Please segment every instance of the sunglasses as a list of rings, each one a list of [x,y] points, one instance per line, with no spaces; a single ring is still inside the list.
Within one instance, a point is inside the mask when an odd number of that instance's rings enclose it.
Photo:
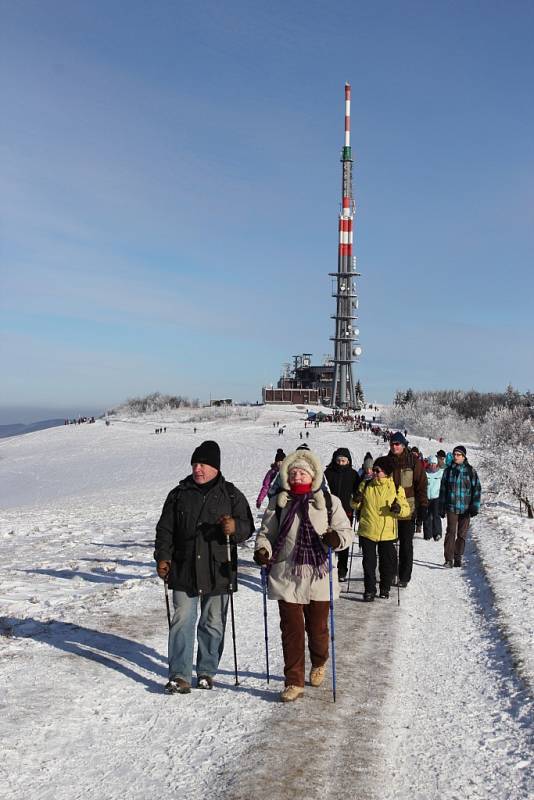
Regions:
[[[373,468],[372,471],[373,473],[378,474],[382,473],[384,471],[379,468]]]

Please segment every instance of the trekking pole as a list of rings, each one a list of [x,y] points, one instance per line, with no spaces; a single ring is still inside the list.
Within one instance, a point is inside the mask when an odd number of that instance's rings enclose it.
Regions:
[[[397,563],[396,574],[397,581],[398,601],[398,606],[400,606],[400,589],[399,566],[399,538],[397,533],[396,546]]]
[[[168,587],[168,582],[167,578],[165,578],[164,583],[165,595],[168,624],[169,629],[170,631],[171,625],[171,618]]]
[[[266,661],[266,668],[267,682],[269,685],[270,679],[269,663],[268,642],[268,634],[267,611],[267,576],[265,568],[261,567],[261,578],[263,594],[263,604],[264,626],[265,647]]]
[[[335,649],[335,637],[334,614],[333,578],[332,555],[332,549],[329,545],[328,550],[329,576],[330,602],[330,624],[332,661],[332,684],[333,702],[336,703],[336,672]]]
[[[239,686],[236,644],[234,607],[233,594],[233,577],[231,555],[230,535],[226,537],[227,543],[227,556],[229,568],[229,592],[230,596],[231,618],[233,646],[234,662],[235,686]]]
[[[348,573],[347,584],[346,593],[350,593],[350,587],[351,575],[353,556],[354,540],[351,544],[351,546],[349,558],[349,564]]]
[[[353,558],[354,536],[351,545],[349,560],[349,565],[348,576],[347,587],[346,592],[349,593],[350,591],[351,572],[352,568]],[[352,527],[353,533],[355,533],[356,519],[355,513],[352,522]]]

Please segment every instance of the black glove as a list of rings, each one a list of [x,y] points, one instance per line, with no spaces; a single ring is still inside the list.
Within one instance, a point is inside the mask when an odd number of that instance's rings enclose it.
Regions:
[[[446,512],[444,510],[440,510],[439,513],[440,518],[444,519],[446,516]]]
[[[326,533],[322,536],[323,541],[326,545],[335,549],[339,547],[341,543],[341,539],[336,531],[329,528]]]
[[[468,512],[470,517],[474,517],[478,514],[478,510],[476,507],[472,506],[470,506]]]
[[[393,514],[397,514],[401,512],[401,507],[397,499],[395,499],[393,503],[390,505],[390,509]]]
[[[260,548],[254,552],[253,558],[255,563],[259,566],[263,567],[268,565],[270,561],[270,557],[267,550],[264,548]]]

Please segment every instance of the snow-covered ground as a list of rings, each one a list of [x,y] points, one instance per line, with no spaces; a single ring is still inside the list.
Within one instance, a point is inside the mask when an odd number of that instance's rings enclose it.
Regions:
[[[240,549],[241,578],[236,607],[240,686],[234,686],[230,629],[215,691],[168,697],[161,693],[166,677],[166,619],[162,584],[155,576],[152,555],[155,524],[168,490],[189,471],[190,453],[201,440],[214,437],[222,446],[222,473],[245,492],[253,509],[260,482],[279,445],[288,452],[300,443],[303,412],[291,407],[267,407],[254,419],[228,417],[192,424],[175,417],[133,419],[52,429],[0,442],[0,643],[0,673],[3,758],[0,762],[0,798],[143,798],[165,794],[193,800],[215,794],[228,800],[340,796],[386,800],[445,798],[531,798],[533,791],[532,744],[534,664],[532,658],[534,525],[509,508],[488,503],[473,524],[473,533],[463,570],[443,570],[442,546],[416,538],[414,578],[399,599],[361,603],[361,559],[354,557],[351,590],[335,605],[339,695],[333,704],[329,686],[306,691],[305,699],[287,707],[277,702],[282,666],[276,605],[269,602],[270,685],[266,684],[261,586],[250,543]],[[326,423],[310,430],[309,444],[326,463],[337,446],[349,446],[358,466],[367,448],[376,456],[386,449],[373,436]],[[426,452],[435,452],[438,443],[412,438]],[[167,424],[167,434],[154,435],[158,423]],[[277,435],[277,421],[286,426],[284,436]]]

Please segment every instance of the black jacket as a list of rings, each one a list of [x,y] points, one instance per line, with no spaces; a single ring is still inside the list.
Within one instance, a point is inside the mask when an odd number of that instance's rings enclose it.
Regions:
[[[337,464],[330,464],[325,470],[325,475],[331,493],[340,499],[343,508],[351,520],[353,512],[350,502],[352,495],[356,493],[360,480],[358,474],[351,465],[342,466]]]
[[[168,584],[170,588],[183,591],[190,596],[220,595],[228,592],[230,580],[226,539],[216,521],[223,515],[227,514],[236,520],[236,535],[231,537],[233,590],[237,592],[237,556],[235,543],[248,539],[254,531],[253,519],[247,500],[241,492],[220,474],[214,485],[205,495],[190,475],[169,493],[164,505],[160,519],[156,527],[156,535],[154,557],[156,561],[166,560],[171,562]]]

